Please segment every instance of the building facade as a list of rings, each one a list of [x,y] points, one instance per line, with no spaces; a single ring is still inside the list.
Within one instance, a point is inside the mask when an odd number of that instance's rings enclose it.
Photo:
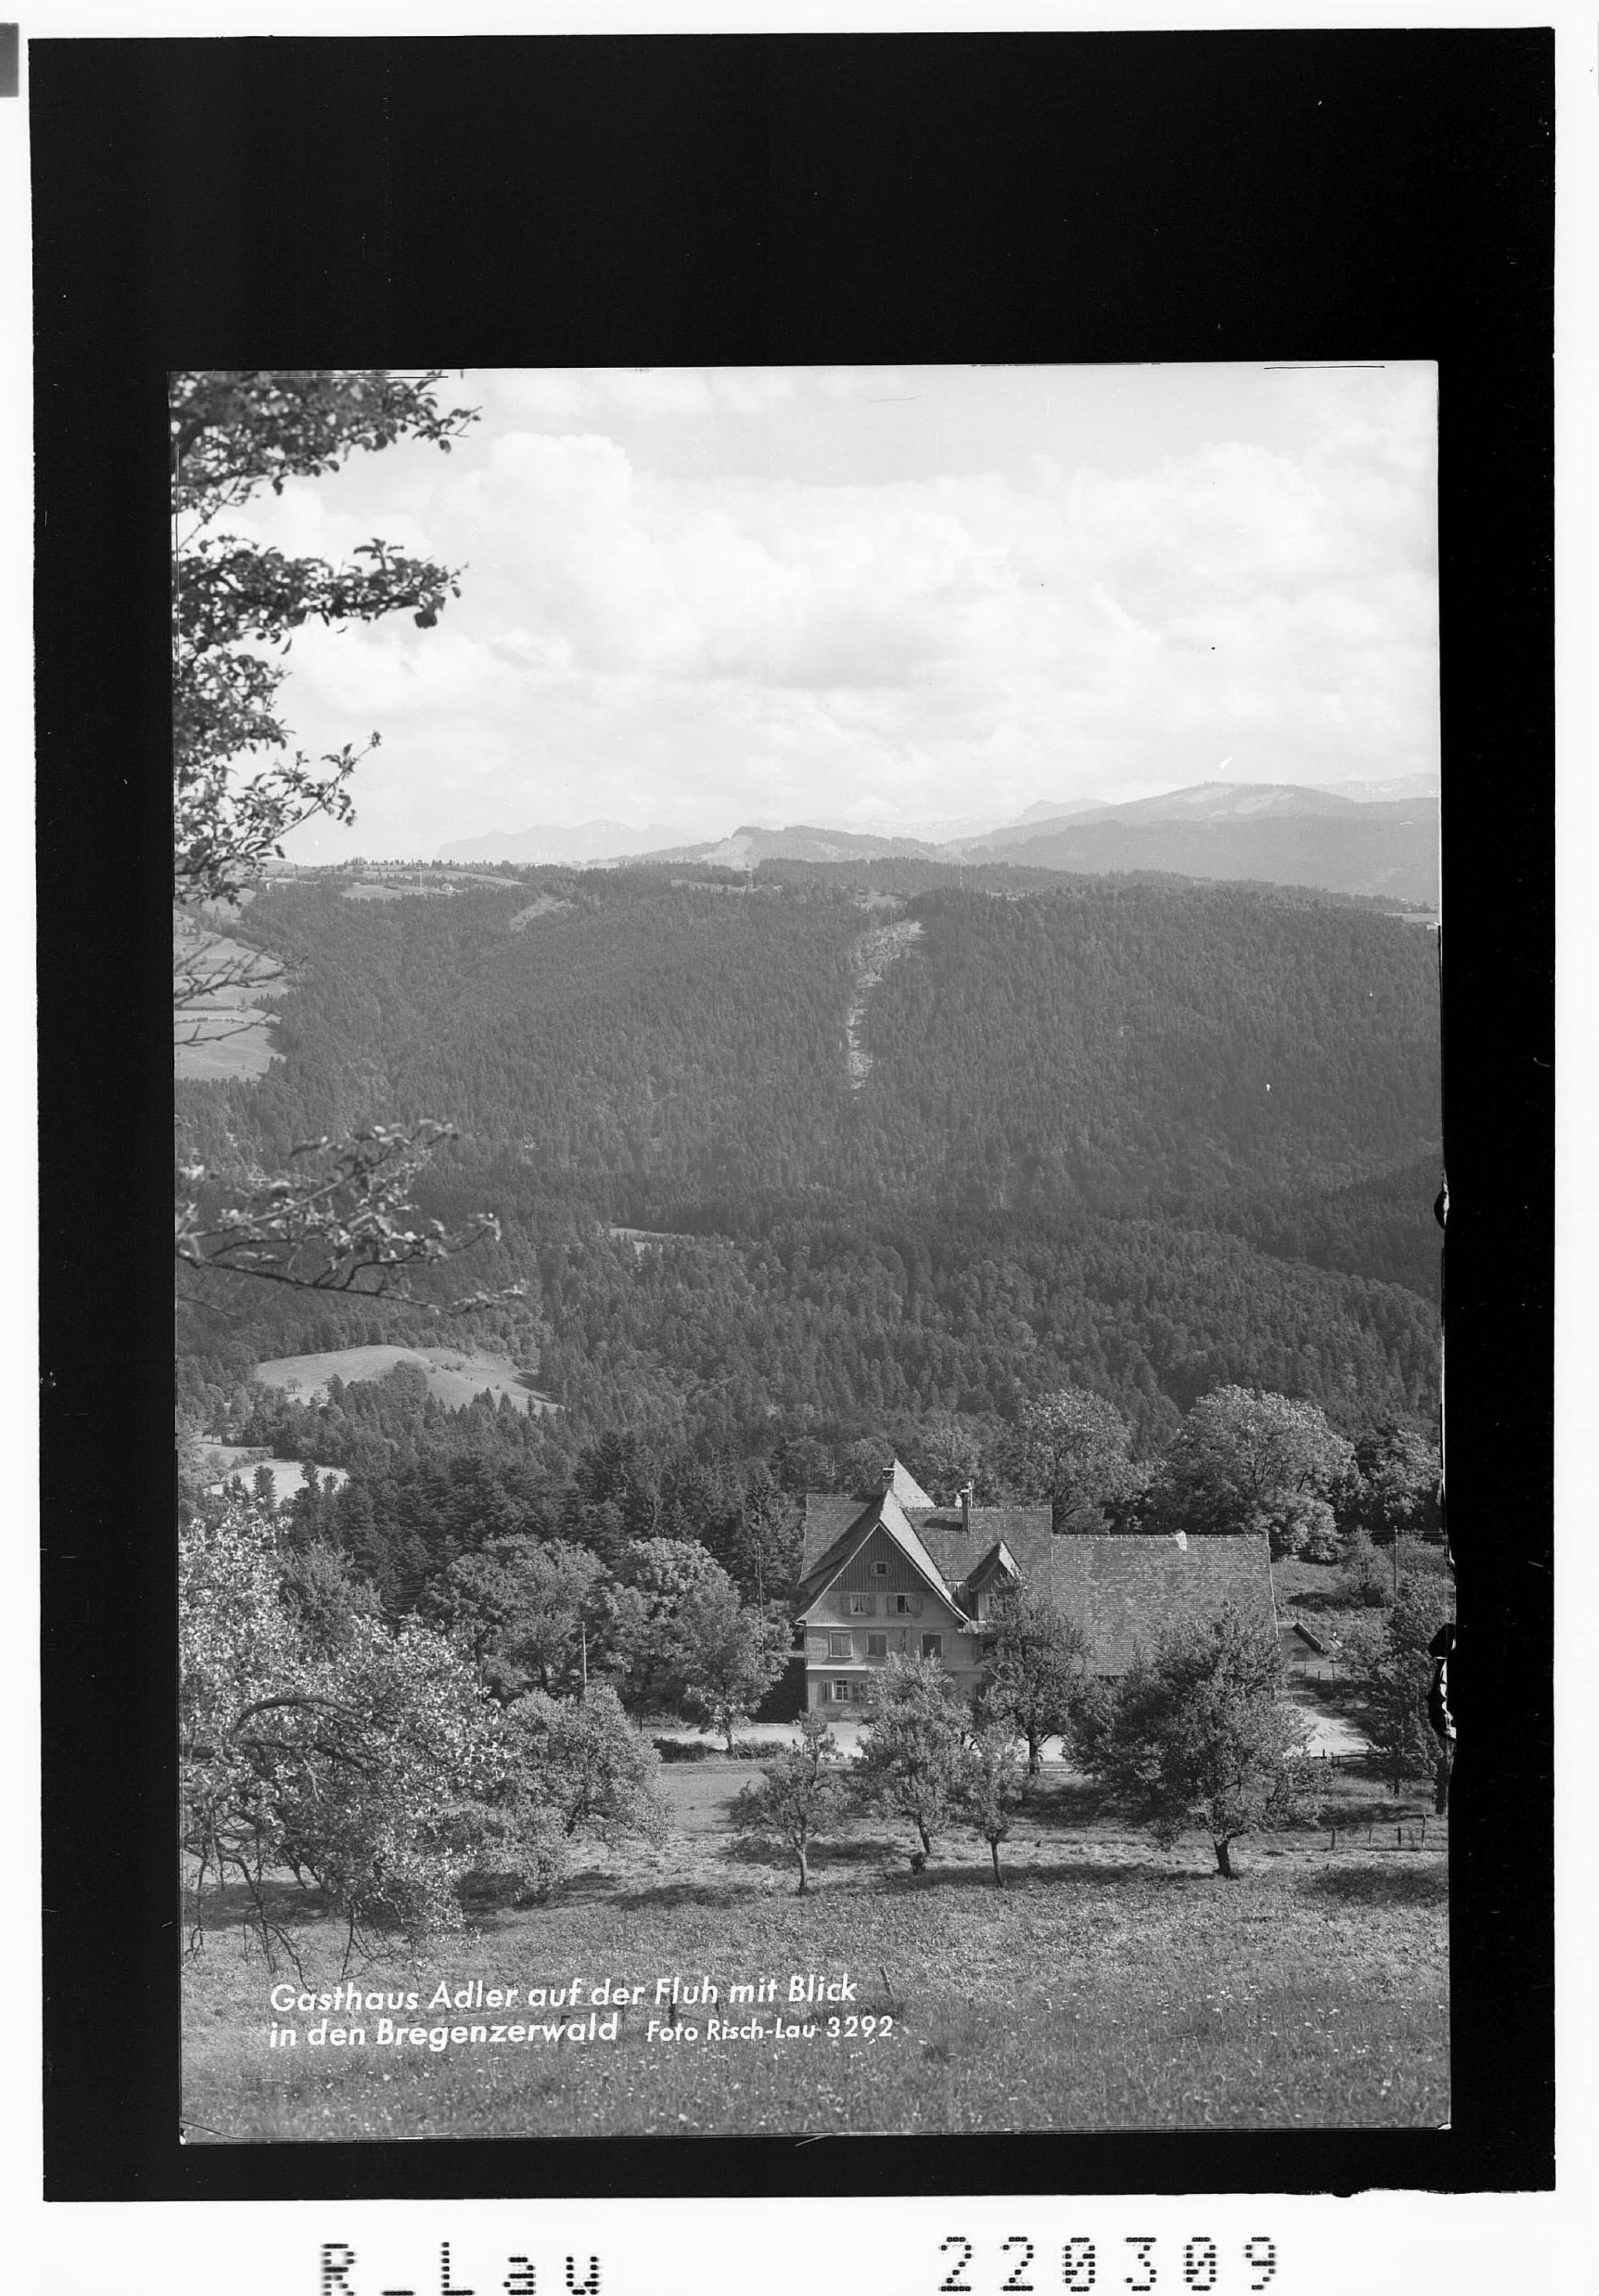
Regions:
[[[837,1718],[865,1718],[874,1676],[895,1654],[934,1659],[950,1672],[965,1697],[981,1684],[986,1628],[995,1601],[1007,1586],[1021,1583],[1038,1590],[1085,1629],[1093,1671],[1119,1676],[1176,1623],[1216,1615],[1226,1603],[1273,1630],[1279,1624],[1265,1534],[1052,1534],[1050,1506],[976,1506],[968,1488],[952,1507],[938,1507],[896,1460],[878,1496],[807,1496],[795,1644],[804,1647],[806,1709]]]
[[[1023,1578],[1050,1577],[1051,1514],[1049,1507],[974,1507],[968,1492],[954,1508],[939,1509],[896,1461],[879,1497],[869,1502],[829,1495],[807,1496],[797,1630],[804,1636],[807,1709],[840,1715],[869,1705],[872,1675],[897,1654],[934,1659],[952,1674],[964,1694],[975,1693],[981,1678],[985,1623],[999,1589]]]

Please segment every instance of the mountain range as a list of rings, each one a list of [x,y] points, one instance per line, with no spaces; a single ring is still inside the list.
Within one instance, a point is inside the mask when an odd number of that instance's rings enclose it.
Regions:
[[[824,863],[904,857],[950,863],[978,858],[1071,873],[1160,873],[1201,879],[1303,885],[1432,908],[1438,900],[1438,777],[1422,773],[1384,780],[1315,785],[1214,780],[1123,803],[1038,800],[1008,824],[942,840],[891,829],[868,832],[820,824],[741,824],[725,838],[672,843],[658,824],[639,831],[611,820],[488,834],[441,846],[441,860],[581,865],[625,858],[652,865],[717,865],[748,871],[771,859]]]
[[[1036,824],[984,841],[984,857],[1075,873],[1157,872],[1208,880],[1238,880],[1311,886],[1352,895],[1379,896],[1429,908],[1438,901],[1438,807],[1436,796],[1362,803],[1334,793],[1289,785],[1210,783],[1067,819]]]

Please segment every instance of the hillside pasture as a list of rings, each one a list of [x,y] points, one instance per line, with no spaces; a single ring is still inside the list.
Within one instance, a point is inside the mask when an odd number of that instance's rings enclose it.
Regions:
[[[256,1000],[282,971],[274,960],[224,934],[201,933],[191,919],[174,911],[174,965],[202,978],[209,972],[223,976],[221,985],[200,994],[174,1013],[174,1073],[179,1080],[213,1081],[263,1076],[276,1055],[274,1037],[276,1017]],[[250,983],[229,983],[226,976],[243,965],[250,968]]]
[[[1446,1831],[1414,1802],[1384,1796],[1342,1771],[1328,1787],[1343,1829],[1251,1841],[1232,1883],[1217,1877],[1208,1843],[1190,1838],[1168,1854],[1097,1810],[1092,1792],[1052,1767],[1016,1823],[1003,1891],[993,1887],[985,1847],[952,1835],[925,1876],[909,1871],[910,1840],[886,1822],[853,1822],[817,1847],[813,1895],[797,1898],[791,1869],[742,1856],[729,1832],[730,1801],[756,1766],[719,1759],[662,1773],[677,1833],[663,1851],[589,1849],[546,1905],[481,1915],[460,1937],[413,1956],[398,1946],[343,1964],[344,1931],[285,1881],[273,1898],[304,1976],[281,1955],[270,1970],[232,1905],[185,1969],[185,2116],[189,2142],[654,2135],[883,2133],[1438,2126],[1448,2117]],[[620,2012],[615,2038],[378,2047],[375,2016],[331,2020],[366,2031],[363,2045],[310,2046],[314,2017],[284,2013],[301,2040],[269,2048],[270,1986],[329,1988],[342,1977],[366,1988],[417,1993],[416,2024],[466,2034],[486,2013],[426,2007],[440,1984],[579,1989],[580,2010],[604,1980],[643,1991]],[[680,2036],[668,2038],[657,1984],[711,1981],[720,2003],[680,2002]],[[790,2007],[788,1983],[811,1972],[855,1988],[845,2003]],[[771,2006],[730,2007],[728,1988],[776,1979]],[[563,2013],[523,2007],[529,2024]]]
[[[298,1400],[313,1403],[326,1398],[327,1382],[335,1376],[347,1383],[379,1381],[402,1362],[423,1371],[430,1392],[449,1408],[462,1408],[483,1393],[496,1400],[507,1395],[517,1410],[538,1412],[556,1407],[507,1357],[453,1348],[409,1348],[390,1344],[375,1344],[272,1359],[258,1364],[253,1376],[263,1385],[294,1393]]]
[[[260,1467],[264,1467],[273,1480],[273,1504],[280,1505],[294,1497],[305,1486],[305,1471],[301,1462],[269,1459],[237,1471],[249,1488]],[[349,1479],[347,1470],[336,1467],[319,1467],[315,1470],[322,1489],[341,1488]]]

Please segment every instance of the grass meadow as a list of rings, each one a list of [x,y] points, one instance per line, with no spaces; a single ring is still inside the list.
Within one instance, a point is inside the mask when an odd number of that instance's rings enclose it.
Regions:
[[[796,1896],[794,1873],[738,1857],[726,1830],[727,1805],[754,1766],[720,1759],[663,1771],[678,1831],[665,1850],[590,1851],[544,1906],[488,1915],[417,1958],[400,1946],[343,1962],[344,1931],[288,1882],[274,1893],[304,1977],[278,1951],[272,1968],[234,1905],[185,1966],[185,2115],[187,2142],[772,2133],[1160,2129],[1441,2125],[1447,2118],[1447,1827],[1407,1800],[1329,1764],[1328,1827],[1243,1843],[1239,1881],[1221,1881],[1207,1842],[1194,1837],[1166,1854],[1097,1810],[1091,1792],[1049,1767],[1006,1849],[1007,1888],[994,1888],[985,1847],[952,1836],[919,1877],[891,1828],[856,1823],[817,1852],[812,1896]],[[378,2047],[373,2013],[334,2012],[327,2023],[364,2026],[366,2045],[310,2046],[315,2015],[286,2011],[299,2044],[269,2048],[272,1985],[323,1991],[343,1980],[366,1992],[416,1992],[420,2006],[393,2019],[402,2028],[565,2021],[565,2006],[427,2010],[438,1985],[580,1990],[581,2014],[602,1980],[643,1989],[619,2014],[615,2038]],[[685,1989],[709,1977],[724,1997],[717,2005],[679,2001],[680,2038],[665,2038],[656,1982],[676,1977]],[[806,2008],[787,2005],[790,1977],[812,1973],[856,1988],[853,1999]],[[813,2025],[791,2038],[712,2038],[712,2021]],[[770,2005],[730,2009],[728,1986],[777,1979]]]
[[[515,1406],[527,1412],[549,1408],[549,1399],[532,1389],[509,1359],[478,1350],[445,1348],[416,1348],[379,1343],[267,1360],[256,1365],[254,1377],[268,1387],[293,1391],[299,1400],[309,1402],[324,1398],[328,1380],[335,1375],[347,1382],[380,1380],[401,1363],[414,1365],[424,1373],[430,1393],[449,1408],[462,1408],[480,1395],[509,1398]]]

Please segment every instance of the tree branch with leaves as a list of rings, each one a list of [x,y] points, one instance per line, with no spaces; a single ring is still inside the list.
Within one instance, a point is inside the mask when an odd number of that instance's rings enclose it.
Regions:
[[[349,781],[380,736],[312,759],[293,745],[278,706],[294,632],[311,621],[336,628],[408,610],[419,628],[433,628],[449,597],[459,595],[459,571],[371,538],[343,566],[264,545],[227,529],[226,520],[261,489],[335,472],[351,455],[415,439],[448,452],[477,415],[438,402],[443,371],[184,372],[169,379],[173,539],[174,884],[179,919],[174,960],[174,1008],[181,1043],[209,1044],[247,1024],[227,1013],[227,1000],[264,986],[276,970],[260,953],[224,947],[196,914],[251,890],[288,833],[320,814],[343,824],[354,818]],[[298,1288],[410,1298],[410,1275],[499,1234],[499,1221],[485,1212],[452,1229],[416,1211],[415,1184],[455,1128],[430,1119],[408,1126],[370,1124],[340,1140],[318,1139],[294,1152],[291,1176],[259,1180],[240,1201],[235,1176],[215,1176],[193,1164],[180,1172],[175,1220],[177,1256],[188,1269],[243,1275]]]

